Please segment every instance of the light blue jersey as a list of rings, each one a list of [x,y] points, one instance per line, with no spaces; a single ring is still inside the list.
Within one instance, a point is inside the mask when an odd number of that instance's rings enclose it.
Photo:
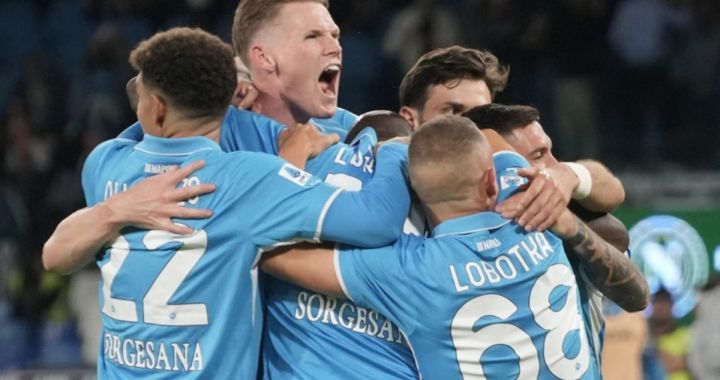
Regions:
[[[406,333],[424,379],[503,378],[541,379],[570,378],[594,379],[601,376],[586,334],[576,279],[558,238],[550,233],[526,232],[516,224],[492,212],[484,212],[446,221],[435,228],[431,238],[406,235],[389,247],[367,250],[345,248],[336,250],[336,272],[346,295],[357,304],[380,311],[394,322]],[[501,191],[507,197],[522,180],[509,168],[497,167]],[[502,162],[496,154],[495,163]]]
[[[398,327],[376,311],[357,305],[346,299],[338,299],[320,294],[269,276],[266,280],[266,299],[267,311],[263,350],[265,379],[322,379],[326,380],[379,379],[417,379],[418,375],[412,355]],[[374,169],[373,150],[377,140],[374,130],[368,128],[360,133],[352,145],[336,144],[326,159],[313,159],[314,164],[308,163],[308,171],[334,185],[352,190],[358,190],[372,177]]]
[[[320,131],[327,134],[332,133],[337,133],[340,137],[340,141],[344,141],[348,133],[352,128],[358,118],[358,116],[351,112],[338,107],[334,115],[329,118],[311,118],[309,122],[318,127]]]
[[[285,126],[265,116],[232,106],[229,106],[221,127],[220,144],[223,151],[230,152],[241,151],[260,152],[278,155],[278,136]],[[118,138],[136,141],[142,140],[144,135],[140,123],[136,122],[121,133]]]
[[[132,186],[144,178],[199,159],[205,160],[206,165],[184,181],[183,186],[208,182],[217,185],[216,192],[186,201],[186,206],[213,209],[213,218],[197,220],[177,220],[196,229],[192,235],[176,235],[166,232],[126,228],[96,258],[102,273],[99,296],[103,324],[102,341],[98,364],[98,377],[104,379],[153,378],[254,379],[257,371],[264,308],[258,276],[257,264],[261,251],[295,238],[313,240],[324,239],[357,242],[352,229],[363,226],[340,226],[350,217],[363,212],[365,204],[389,201],[363,197],[372,194],[344,192],[273,156],[250,152],[223,153],[216,143],[203,137],[164,139],[147,135],[138,143],[125,139],[116,139],[99,145],[88,158],[83,169],[82,181],[88,205],[93,205]],[[410,200],[399,200],[406,205],[397,210],[396,231],[400,230]],[[384,171],[384,167],[378,169],[378,177],[396,177],[402,173],[400,169]],[[385,196],[396,197],[398,184],[389,179]],[[391,150],[387,152],[388,162],[403,154]],[[380,180],[367,187],[381,190]]]

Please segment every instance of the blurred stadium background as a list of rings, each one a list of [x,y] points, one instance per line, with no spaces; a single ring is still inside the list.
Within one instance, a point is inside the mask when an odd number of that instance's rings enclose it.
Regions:
[[[556,156],[564,160],[598,158],[622,178],[627,190],[627,202],[616,214],[629,228],[645,217],[662,213],[677,216],[698,231],[708,257],[704,271],[712,272],[713,254],[720,246],[720,15],[720,4],[715,0],[332,0],[331,12],[341,28],[344,62],[339,105],[357,113],[373,109],[397,109],[397,89],[403,74],[423,51],[456,43],[492,51],[511,68],[510,83],[497,102],[535,105],[542,113],[542,123],[554,141]],[[78,176],[85,156],[98,142],[114,136],[135,119],[124,94],[124,83],[133,75],[126,58],[133,46],[156,31],[179,25],[200,26],[228,40],[236,0],[0,0],[0,286],[0,378],[38,378],[66,367],[66,379],[93,375],[82,356],[79,322],[69,297],[72,278],[43,273],[40,263],[41,246],[61,219],[84,204]],[[683,277],[689,248],[681,245],[680,257],[669,261]],[[684,325],[693,323],[693,313],[682,316]]]

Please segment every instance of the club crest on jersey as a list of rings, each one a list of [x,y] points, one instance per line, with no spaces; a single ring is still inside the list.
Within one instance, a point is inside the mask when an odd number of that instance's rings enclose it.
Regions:
[[[287,179],[292,182],[300,186],[307,187],[313,186],[320,181],[316,178],[315,178],[309,173],[297,168],[290,164],[286,163],[281,168],[278,174],[282,177]]]

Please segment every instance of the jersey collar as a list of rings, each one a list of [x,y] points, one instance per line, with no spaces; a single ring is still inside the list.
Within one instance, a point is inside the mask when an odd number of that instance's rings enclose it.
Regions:
[[[163,138],[145,134],[142,141],[137,144],[135,149],[150,154],[170,156],[185,156],[202,151],[216,150],[220,151],[219,145],[209,138],[202,136],[182,138]]]
[[[499,214],[492,212],[481,212],[474,214],[448,220],[440,224],[434,228],[432,234],[433,238],[437,238],[450,235],[458,235],[489,231],[499,228],[512,221],[505,219]]]

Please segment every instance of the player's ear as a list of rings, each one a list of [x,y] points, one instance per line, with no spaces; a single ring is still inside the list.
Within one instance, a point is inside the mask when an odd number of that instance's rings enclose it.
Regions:
[[[154,122],[158,128],[162,128],[167,114],[167,104],[164,99],[156,94],[151,94],[152,104],[153,102]]]
[[[266,72],[271,73],[276,71],[276,63],[273,57],[269,55],[261,45],[251,45],[248,56],[251,62],[262,70]]]
[[[498,187],[496,177],[495,169],[491,166],[486,172],[483,178],[483,186],[485,189],[485,195],[489,202],[489,206],[493,205],[498,194]]]
[[[419,119],[420,121],[419,113],[416,109],[406,106],[402,106],[399,111],[399,114],[409,122],[413,131],[416,131],[419,127]]]

